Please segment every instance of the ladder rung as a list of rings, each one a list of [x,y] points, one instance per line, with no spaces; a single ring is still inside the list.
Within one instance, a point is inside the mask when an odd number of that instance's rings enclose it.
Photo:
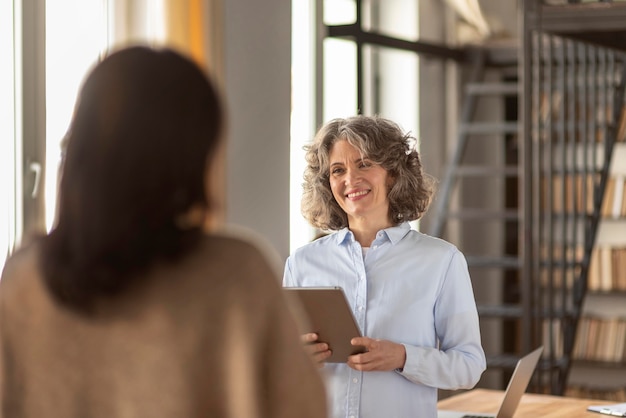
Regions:
[[[585,222],[589,222],[593,217],[592,211],[582,210],[578,210],[575,214],[572,210],[564,211],[555,211],[547,212],[546,208],[546,212],[541,215],[542,222],[546,225],[562,225],[568,222],[575,221],[579,223]]]
[[[569,360],[570,356],[566,355],[561,356],[553,358],[554,359],[546,358],[542,358],[538,364],[537,369],[545,371],[550,370],[567,370],[569,366]]]
[[[454,169],[454,173],[459,176],[506,176],[511,177],[519,175],[519,168],[516,166],[494,167],[484,166],[485,165],[477,166],[472,166],[468,165],[466,166],[459,166]]]
[[[510,256],[504,256],[500,257],[492,256],[467,256],[466,258],[469,267],[496,267],[501,268],[516,269],[521,267],[521,261],[518,257]]]
[[[575,318],[576,314],[570,307],[564,310],[559,307],[555,307],[554,309],[548,309],[544,307],[538,316],[535,312],[534,317],[540,320],[544,320],[565,319],[570,321]]]
[[[477,305],[478,312],[480,317],[497,318],[511,318],[513,319],[522,317],[523,311],[522,307],[519,305],[513,305],[510,304],[506,305]]]
[[[494,43],[487,41],[481,44],[486,53],[486,63],[490,66],[488,67],[498,68],[501,74],[518,77],[519,67],[519,42],[505,42],[497,41]]]
[[[484,95],[510,95],[508,96],[518,95],[520,87],[518,83],[469,83],[466,88],[467,94]]]
[[[539,261],[539,265],[544,268],[561,269],[573,269],[578,268],[582,265],[582,260],[566,260],[554,259],[550,262],[547,258]]]
[[[502,353],[504,354],[490,355],[486,355],[487,365],[488,368],[496,368],[508,370],[513,370],[520,358],[518,355],[509,353]],[[554,369],[567,369],[567,362],[564,356],[560,358],[557,358],[552,361],[550,359],[542,358],[539,362],[536,368],[543,371]]]
[[[573,175],[581,175],[579,176],[588,175],[594,175],[601,174],[601,167],[593,168],[595,167],[587,167],[586,169],[582,167],[568,167],[564,169],[560,167],[556,166],[551,168],[551,170],[547,170],[543,169],[539,172],[542,176],[546,177],[550,175],[554,176]]]
[[[495,134],[514,134],[518,133],[519,129],[517,122],[474,122],[472,123],[465,123],[460,125],[460,132],[466,134],[482,135]]]
[[[449,212],[447,215],[448,218],[452,218],[460,220],[486,220],[490,221],[515,220],[519,220],[520,216],[518,210],[505,210],[501,211],[493,210],[488,210],[476,208],[466,208],[457,212]]]
[[[512,354],[500,354],[496,355],[486,355],[487,365],[488,368],[497,368],[509,370],[513,370],[520,358],[519,356]]]

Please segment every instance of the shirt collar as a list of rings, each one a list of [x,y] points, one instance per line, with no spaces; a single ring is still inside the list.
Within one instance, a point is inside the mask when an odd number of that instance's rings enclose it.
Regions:
[[[404,222],[399,225],[387,228],[379,231],[379,235],[381,232],[385,234],[389,240],[394,245],[403,239],[409,232],[411,228],[409,222]],[[338,231],[335,235],[337,245],[340,245],[348,241],[353,242],[354,240],[354,236],[352,232],[346,227]]]
[[[354,241],[354,235],[347,227],[340,230],[335,234],[336,242],[337,245],[340,245],[348,241]]]
[[[400,241],[410,232],[411,228],[409,222],[404,222],[396,226],[384,229],[383,231],[387,236],[390,241],[395,245]]]

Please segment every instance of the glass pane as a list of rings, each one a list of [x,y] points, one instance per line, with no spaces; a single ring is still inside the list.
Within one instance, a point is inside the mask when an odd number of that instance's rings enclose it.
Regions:
[[[415,41],[419,38],[418,15],[418,2],[414,0],[370,0],[363,2],[363,26],[365,30],[374,32],[397,38],[413,41]]]
[[[344,117],[353,115],[357,113],[357,87],[356,46],[354,42],[337,39],[327,38],[324,42],[324,90],[323,88],[324,100],[323,106],[324,112],[324,122],[337,117]]]
[[[14,80],[15,72],[14,49],[14,41],[13,2],[3,1],[0,5],[0,63],[0,117],[0,159],[0,271],[2,270],[7,256],[13,247],[16,240],[16,197],[15,188],[16,184],[15,173],[16,150],[15,109],[15,87]]]
[[[303,146],[311,140],[315,131],[315,83],[314,34],[315,20],[313,9],[315,0],[292,0],[292,102],[291,125],[290,170],[290,253],[314,239],[314,229],[304,218],[301,213],[301,205],[303,174],[305,167],[305,155]]]
[[[46,225],[48,229],[52,228],[56,203],[56,193],[57,177],[61,154],[60,143],[66,132],[70,122],[78,90],[87,72],[97,61],[100,55],[106,48],[107,32],[105,0],[69,0],[62,2],[46,2],[46,155],[45,191],[46,211]]]
[[[387,48],[366,46],[364,50],[365,64],[364,90],[365,100],[365,114],[378,114],[393,120],[401,125],[404,129],[416,134],[419,130],[419,121],[418,117],[419,111],[419,87],[418,83],[419,75],[419,59],[417,54],[410,52]]]
[[[420,130],[419,119],[419,59],[417,54],[388,48],[365,46],[364,51],[364,100],[365,114],[377,114],[392,120],[400,125],[403,130],[410,133],[418,141],[415,145],[419,150],[419,134]],[[419,231],[419,221],[413,221],[412,226]]]
[[[337,25],[350,24],[356,22],[356,5],[355,0],[324,0],[324,23],[327,25]]]

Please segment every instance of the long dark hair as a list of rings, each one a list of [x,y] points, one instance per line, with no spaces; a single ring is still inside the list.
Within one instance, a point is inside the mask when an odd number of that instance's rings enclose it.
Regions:
[[[43,238],[41,265],[46,282],[54,297],[68,307],[88,312],[97,298],[115,295],[125,290],[156,260],[175,260],[198,243],[202,233],[200,226],[187,227],[176,221],[193,207],[210,208],[210,203],[205,183],[207,170],[218,145],[222,126],[222,109],[215,89],[205,73],[191,60],[172,50],[136,46],[114,52],[98,64],[87,77],[82,87],[67,138],[67,146],[61,176],[57,223],[49,235]]]

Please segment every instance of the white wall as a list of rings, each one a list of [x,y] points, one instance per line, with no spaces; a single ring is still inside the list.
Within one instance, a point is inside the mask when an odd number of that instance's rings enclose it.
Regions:
[[[454,128],[456,120],[456,85],[447,83],[456,81],[455,64],[438,58],[420,57],[419,66],[419,122],[420,129],[419,134],[421,159],[425,171],[441,180],[445,171],[445,160],[448,154],[448,146],[454,139]],[[419,33],[420,39],[430,42],[442,44],[448,42],[445,24],[447,16],[444,2],[437,0],[420,0],[419,5]],[[429,231],[433,212],[427,212],[420,222],[420,227],[424,231]]]
[[[286,258],[289,250],[289,164],[291,81],[291,4],[290,0],[229,0],[223,2],[224,12],[224,35],[225,91],[228,115],[228,138],[226,176],[226,222],[250,228],[267,239],[281,257]]]

